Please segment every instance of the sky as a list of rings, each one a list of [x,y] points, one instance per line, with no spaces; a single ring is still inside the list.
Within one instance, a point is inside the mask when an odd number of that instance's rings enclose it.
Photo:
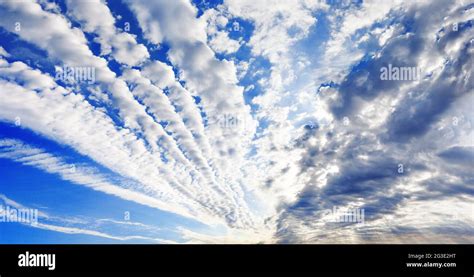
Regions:
[[[474,5],[466,0],[325,0],[219,0],[108,0],[38,0],[0,0],[0,243],[145,243],[150,244],[203,243],[474,243]],[[21,211],[30,216],[28,221],[11,215]],[[339,217],[355,211],[358,217]]]

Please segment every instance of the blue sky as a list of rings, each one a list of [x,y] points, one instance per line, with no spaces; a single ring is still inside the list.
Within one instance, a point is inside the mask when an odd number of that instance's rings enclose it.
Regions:
[[[338,243],[473,242],[474,215],[473,48],[473,5],[461,0],[394,1],[276,1],[227,0],[131,1],[40,1],[0,1],[0,221],[8,216],[6,208],[39,212],[37,222],[0,222],[0,243]],[[364,211],[363,222],[343,222],[331,220],[330,211]],[[407,73],[387,80],[379,73],[388,68]],[[408,73],[411,68],[422,74],[416,78]]]

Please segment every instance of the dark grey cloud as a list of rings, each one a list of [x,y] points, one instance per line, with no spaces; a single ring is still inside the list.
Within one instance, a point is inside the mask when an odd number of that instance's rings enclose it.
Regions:
[[[453,103],[457,99],[468,93],[473,91],[474,83],[474,78],[472,74],[469,74],[463,78],[465,72],[472,72],[474,57],[468,50],[472,45],[466,45],[458,56],[454,61],[447,64],[440,77],[426,88],[421,88],[411,95],[405,98],[392,115],[388,123],[388,135],[390,140],[405,141],[413,137],[424,135],[430,128],[432,123],[439,119],[443,114]]]
[[[474,148],[470,146],[451,146],[456,140],[441,135],[440,128],[447,129],[439,122],[446,118],[446,114],[456,108],[473,90],[473,45],[468,38],[474,34],[472,24],[463,22],[457,32],[443,27],[450,5],[449,1],[433,1],[423,6],[418,4],[402,12],[392,13],[394,23],[397,27],[392,37],[375,58],[367,59],[354,66],[340,85],[335,99],[329,100],[330,109],[336,121],[335,126],[319,126],[306,132],[296,143],[297,147],[305,150],[300,161],[301,174],[310,176],[311,182],[303,189],[294,203],[281,206],[281,214],[278,220],[277,238],[284,243],[306,242],[343,241],[345,237],[355,233],[359,239],[367,241],[384,241],[380,234],[422,236],[425,232],[443,236],[458,232],[464,237],[474,237],[474,230],[463,225],[447,227],[434,219],[424,218],[437,227],[398,225],[389,221],[383,226],[372,226],[370,222],[377,222],[412,203],[421,203],[443,199],[468,199],[474,195]],[[421,79],[416,82],[404,81],[386,81],[380,79],[380,69],[389,64],[400,67],[417,67],[426,62],[427,57],[434,60],[441,57],[446,61],[441,71],[434,74],[424,71]],[[322,211],[337,206],[351,205],[356,202],[364,203],[357,207],[365,210],[365,220],[368,224],[361,227],[352,223],[321,223]],[[400,99],[381,127],[374,128],[370,126],[370,118],[364,118],[360,113],[360,100],[366,103],[377,105],[376,98],[382,95]],[[322,169],[336,164],[338,171],[327,174],[326,184],[319,186]],[[326,145],[308,143],[310,138],[327,141]],[[341,119],[348,116],[352,123],[343,126]],[[452,52],[454,44],[462,45],[457,52]],[[457,17],[463,9],[457,9],[451,16]],[[460,136],[457,130],[453,136]],[[432,26],[439,26],[438,31]]]
[[[438,154],[439,156],[449,162],[454,163],[464,164],[467,163],[471,165],[474,165],[474,147],[470,146],[456,146],[448,149]]]

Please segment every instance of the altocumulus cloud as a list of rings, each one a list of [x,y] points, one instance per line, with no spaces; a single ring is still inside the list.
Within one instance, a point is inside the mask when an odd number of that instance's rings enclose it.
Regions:
[[[84,209],[66,209],[58,203],[69,198],[43,194],[32,200],[13,188],[23,180],[16,176],[0,182],[1,199],[17,207],[41,206],[37,225],[24,227],[119,241],[142,241],[164,243],[231,243],[274,243],[474,242],[474,161],[473,100],[474,6],[461,0],[396,1],[245,0],[203,1],[8,1],[0,1],[0,152],[1,170],[21,168],[31,187],[41,180],[56,180],[41,187],[61,186],[63,192],[79,190],[107,199],[96,207],[130,207],[138,221],[119,218],[112,213],[99,213]],[[363,222],[327,221],[327,210],[354,209],[365,212]],[[388,68],[403,72],[413,68],[417,78],[384,78]]]

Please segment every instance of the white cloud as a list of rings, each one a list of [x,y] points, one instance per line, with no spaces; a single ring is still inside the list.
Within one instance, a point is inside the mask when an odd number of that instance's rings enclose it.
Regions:
[[[34,224],[31,224],[27,222],[19,222],[26,225],[26,224],[31,227],[63,233],[70,234],[78,234],[87,235],[121,241],[136,240],[153,241],[157,243],[168,244],[174,244],[177,242],[170,240],[162,239],[155,237],[148,237],[139,235],[123,236],[115,235],[85,227],[93,225],[92,219],[78,221],[73,218],[61,216],[63,217],[54,216],[38,210],[38,222]],[[31,209],[9,198],[2,194],[0,194],[0,198],[6,205],[18,209]],[[120,225],[125,223],[123,222],[106,219],[99,219],[98,222],[107,222]],[[128,225],[138,226],[141,228],[145,227],[145,229],[150,228],[149,226],[140,223],[134,224],[131,222],[124,222]],[[64,225],[78,224],[79,223],[84,226],[79,227],[63,226]]]
[[[210,40],[209,44],[212,49],[218,53],[223,53],[227,54],[234,53],[240,48],[240,42],[229,38],[228,33],[222,31],[218,31]]]
[[[111,53],[118,62],[133,66],[138,65],[146,59],[149,58],[149,54],[145,46],[137,43],[133,35],[120,31],[115,28],[115,20],[106,4],[99,0],[89,1],[77,1],[66,1],[68,8],[68,15],[72,16],[74,19],[80,22],[85,32],[94,33],[98,34],[97,40],[101,45],[101,51],[103,55],[109,54]]]

